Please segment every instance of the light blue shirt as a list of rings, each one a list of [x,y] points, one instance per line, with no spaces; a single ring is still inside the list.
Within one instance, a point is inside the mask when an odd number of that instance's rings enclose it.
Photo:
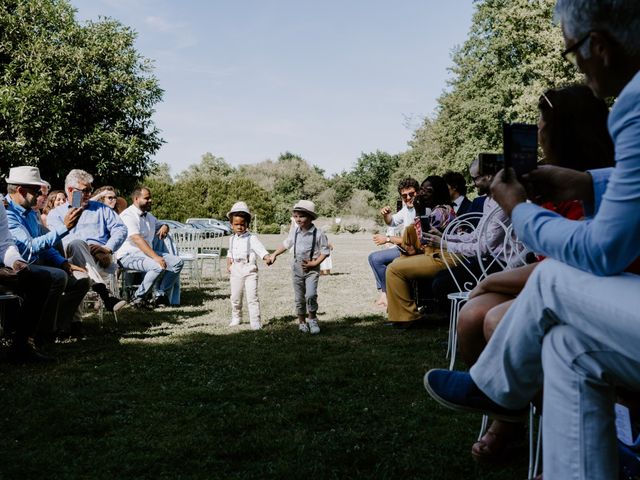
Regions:
[[[91,244],[96,244],[104,246],[115,252],[123,243],[127,237],[127,228],[114,210],[102,203],[94,201],[89,201],[88,205],[84,209],[78,222],[63,239],[63,243],[65,247],[73,240],[81,240]],[[63,220],[69,209],[69,204],[65,203],[52,210],[47,217],[47,223],[50,229],[58,231],[64,224]]]
[[[37,261],[45,265],[52,265],[59,268],[66,260],[54,246],[68,231],[64,224],[58,229],[47,230],[38,220],[39,213],[31,209],[26,209],[13,201],[8,194],[6,198],[8,202],[7,211],[7,216],[9,229],[22,257],[30,263]]]
[[[532,250],[593,274],[602,276],[619,274],[640,255],[640,72],[638,72],[622,91],[609,115],[608,128],[615,147],[616,167],[592,171],[595,205],[585,205],[585,211],[589,216],[585,221],[571,221],[536,205],[521,203],[512,212],[512,223],[519,238]]]

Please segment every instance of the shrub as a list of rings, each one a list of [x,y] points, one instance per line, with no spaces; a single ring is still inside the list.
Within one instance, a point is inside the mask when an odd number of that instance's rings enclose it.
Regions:
[[[280,232],[280,225],[275,223],[271,224],[263,224],[259,225],[259,233],[266,234],[279,234]]]
[[[345,230],[350,233],[355,234],[353,233],[358,233],[361,229],[359,224],[349,224],[344,226],[344,230]]]

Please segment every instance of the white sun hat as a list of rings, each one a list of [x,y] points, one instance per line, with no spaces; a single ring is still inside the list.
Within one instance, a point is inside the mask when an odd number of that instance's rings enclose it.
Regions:
[[[300,200],[294,205],[293,210],[294,212],[297,211],[303,212],[311,216],[313,220],[317,218],[317,215],[315,211],[315,206],[314,202],[307,200]]]
[[[227,217],[231,220],[231,214],[234,213],[243,213],[249,216],[250,220],[252,216],[248,207],[246,203],[242,201],[241,201],[234,203],[234,204],[231,208],[231,210],[227,213]]]
[[[10,169],[9,176],[5,178],[7,184],[17,185],[40,186],[44,186],[48,183],[41,179],[38,167],[28,166],[11,167]]]

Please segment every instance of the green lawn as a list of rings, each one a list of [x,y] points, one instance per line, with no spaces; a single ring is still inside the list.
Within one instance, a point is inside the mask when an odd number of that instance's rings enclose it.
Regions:
[[[323,322],[320,336],[300,335],[288,316],[273,318],[262,332],[199,329],[209,301],[227,302],[223,287],[200,290],[185,289],[184,307],[142,315],[135,312],[123,314],[117,331],[109,317],[102,330],[94,319],[88,323],[88,335],[84,341],[56,345],[53,350],[60,361],[52,367],[0,365],[0,479],[48,478],[147,478],[151,479],[202,478],[348,478],[517,479],[526,477],[526,458],[524,452],[508,466],[490,467],[476,465],[468,454],[480,424],[479,416],[455,414],[440,407],[426,395],[421,380],[428,368],[445,366],[446,327],[442,326],[401,332],[382,326],[383,315],[370,314]]]

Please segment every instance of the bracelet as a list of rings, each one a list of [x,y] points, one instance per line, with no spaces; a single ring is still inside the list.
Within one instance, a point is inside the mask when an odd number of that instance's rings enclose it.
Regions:
[[[391,239],[390,236],[387,235],[386,238],[386,243],[391,243]]]

